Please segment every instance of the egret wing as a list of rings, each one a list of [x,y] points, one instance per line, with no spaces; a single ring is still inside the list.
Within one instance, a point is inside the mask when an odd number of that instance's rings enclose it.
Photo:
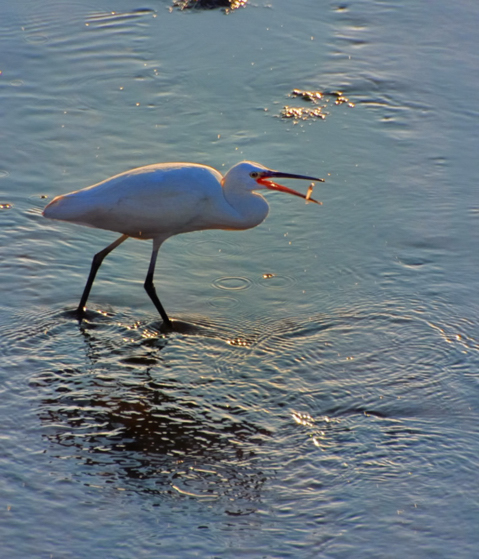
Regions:
[[[56,198],[45,208],[44,216],[113,231],[139,238],[152,238],[166,234],[171,235],[211,227],[219,197],[223,198],[221,183],[221,174],[209,167],[191,164],[187,165],[178,163],[153,165],[132,170],[82,190]]]

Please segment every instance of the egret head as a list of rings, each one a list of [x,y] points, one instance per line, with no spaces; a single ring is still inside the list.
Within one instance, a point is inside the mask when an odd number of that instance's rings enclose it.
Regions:
[[[324,182],[324,179],[304,175],[285,173],[272,170],[257,163],[247,161],[243,161],[230,169],[224,178],[224,184],[233,185],[244,190],[251,191],[266,189],[274,190],[291,194],[308,200],[315,203],[321,204],[321,203],[294,190],[279,184],[270,179],[278,178],[299,179]]]

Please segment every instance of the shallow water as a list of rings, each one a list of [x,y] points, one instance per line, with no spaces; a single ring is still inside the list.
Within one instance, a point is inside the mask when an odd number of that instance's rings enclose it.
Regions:
[[[0,537],[7,557],[306,557],[474,557],[478,546],[478,304],[477,91],[477,5],[467,1],[407,6],[398,2],[253,2],[232,13],[170,10],[170,2],[116,2],[114,14],[107,3],[97,0],[88,3],[51,1],[1,2],[0,127],[1,312],[0,317],[1,413]],[[261,226],[247,232],[202,232],[171,239],[161,249],[156,278],[158,293],[178,330],[167,336],[142,286],[151,244],[130,239],[107,258],[94,285],[82,326],[74,317],[93,254],[115,239],[114,234],[43,219],[40,212],[51,198],[145,163],[180,160],[210,164],[224,171],[243,158],[282,170],[326,177],[314,190],[323,207],[270,192],[271,214]],[[325,119],[282,119],[283,106],[313,108],[313,103],[290,96],[293,89],[343,93],[354,106],[323,100]]]

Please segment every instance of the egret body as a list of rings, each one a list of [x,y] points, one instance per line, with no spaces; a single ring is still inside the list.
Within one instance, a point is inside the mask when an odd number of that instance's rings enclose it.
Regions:
[[[45,217],[112,231],[122,234],[117,240],[95,255],[84,291],[77,310],[81,318],[98,269],[106,256],[129,237],[140,239],[153,239],[153,251],[144,286],[168,329],[172,329],[172,324],[157,295],[153,282],[154,271],[159,248],[166,239],[177,234],[208,229],[243,230],[257,226],[266,218],[269,208],[266,200],[256,191],[264,189],[277,190],[305,198],[303,194],[273,182],[274,178],[288,178],[324,181],[313,177],[277,172],[256,163],[244,161],[231,168],[224,176],[212,167],[190,163],[163,163],[146,166],[131,170],[84,189],[54,198],[42,212]],[[321,204],[309,196],[309,201]]]

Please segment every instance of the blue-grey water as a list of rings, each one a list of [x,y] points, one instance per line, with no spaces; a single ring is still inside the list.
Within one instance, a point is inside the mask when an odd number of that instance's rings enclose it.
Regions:
[[[479,3],[468,0],[449,2],[258,0],[230,13],[171,9],[171,0],[131,1],[0,0],[0,38],[0,539],[3,558],[306,558],[474,558],[479,554],[479,300],[479,197],[478,193],[479,79]],[[160,299],[174,320],[190,324],[188,330],[167,335],[143,287],[151,243],[129,240],[106,259],[90,296],[88,317],[80,327],[72,312],[79,301],[93,254],[115,239],[115,234],[44,219],[40,211],[53,196],[81,188],[133,167],[163,161],[191,161],[208,164],[223,171],[244,158],[284,171],[325,176],[314,192],[322,207],[277,193],[268,194],[271,214],[261,226],[245,232],[201,232],[170,239],[161,249],[155,280]],[[322,110],[325,118],[287,119],[281,116],[284,107]],[[291,95],[294,89],[328,92],[318,104]],[[338,90],[350,101],[335,105]]]

